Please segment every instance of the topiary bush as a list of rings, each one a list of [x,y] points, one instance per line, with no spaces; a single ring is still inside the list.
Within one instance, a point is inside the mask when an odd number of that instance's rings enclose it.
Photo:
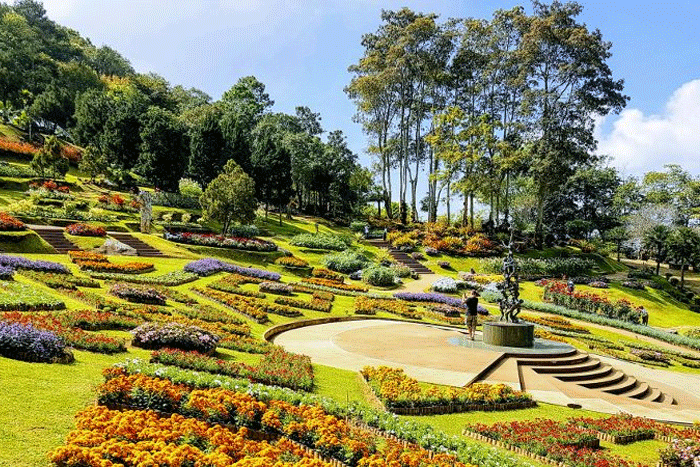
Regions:
[[[362,276],[362,280],[370,285],[384,287],[394,285],[395,281],[394,275],[391,269],[383,266],[372,266],[363,270]]]

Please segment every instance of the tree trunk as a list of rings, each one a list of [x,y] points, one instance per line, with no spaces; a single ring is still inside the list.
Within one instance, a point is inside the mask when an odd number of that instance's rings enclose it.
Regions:
[[[660,267],[661,261],[658,261],[657,259],[656,264],[656,275],[658,276],[660,272]]]
[[[684,291],[684,280],[686,264],[682,262],[681,267],[681,280],[680,285],[681,291]]]
[[[470,207],[470,225],[472,230],[475,230],[474,217],[474,195],[472,191],[469,195]]]

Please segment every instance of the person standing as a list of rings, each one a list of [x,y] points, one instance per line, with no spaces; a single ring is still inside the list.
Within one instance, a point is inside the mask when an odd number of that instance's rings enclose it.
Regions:
[[[478,299],[479,295],[476,290],[473,290],[467,299],[466,293],[463,297],[465,301],[466,308],[465,323],[467,325],[469,334],[472,341],[474,339],[477,324],[478,306]]]
[[[648,320],[649,316],[648,315],[648,311],[642,306],[639,307],[640,320],[642,325],[648,325]]]

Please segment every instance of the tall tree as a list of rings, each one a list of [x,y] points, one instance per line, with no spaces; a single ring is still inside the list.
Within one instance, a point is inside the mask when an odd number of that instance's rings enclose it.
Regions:
[[[534,0],[534,16],[530,18],[519,49],[518,57],[522,65],[522,72],[530,86],[524,90],[522,108],[528,110],[532,130],[530,150],[530,172],[537,186],[538,212],[535,228],[538,242],[542,241],[545,199],[564,182],[576,167],[592,162],[591,152],[596,144],[593,134],[593,117],[621,111],[629,98],[622,94],[623,80],[613,80],[611,71],[606,61],[610,56],[611,44],[603,40],[599,30],[590,31],[582,24],[576,22],[576,17],[582,12],[582,7],[575,3],[563,4],[557,1],[547,5]]]
[[[206,218],[222,222],[222,233],[226,234],[234,222],[248,224],[254,222],[256,205],[255,194],[255,182],[233,160],[229,160],[224,167],[224,171],[211,181],[200,198],[200,203]]]
[[[686,227],[680,227],[669,234],[667,241],[668,255],[669,259],[681,267],[681,283],[680,281],[681,290],[684,290],[685,271],[689,265],[696,264],[700,256],[700,235],[693,229]]]
[[[643,247],[651,252],[652,256],[656,262],[656,275],[659,275],[660,268],[660,264],[665,261],[668,255],[668,241],[671,230],[668,226],[662,225],[657,225],[647,231],[643,240]]]
[[[228,159],[228,153],[226,143],[220,126],[221,112],[219,108],[214,106],[207,106],[202,109],[202,117],[195,121],[189,131],[189,146],[190,152],[187,173],[202,186],[207,186],[211,181],[222,169]]]
[[[183,175],[186,167],[188,153],[184,127],[174,114],[159,107],[151,106],[142,118],[140,136],[141,141],[140,154],[136,168],[137,172],[144,176],[158,187],[166,191],[173,192],[178,192],[178,182]]]

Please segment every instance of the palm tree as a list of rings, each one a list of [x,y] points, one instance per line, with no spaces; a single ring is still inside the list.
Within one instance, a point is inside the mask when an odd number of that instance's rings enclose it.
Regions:
[[[684,273],[687,266],[696,262],[700,254],[700,235],[693,229],[686,227],[680,227],[670,234],[667,241],[668,255],[675,262],[681,265],[681,290],[684,290]]]
[[[671,229],[664,225],[657,225],[645,233],[643,241],[643,247],[646,249],[651,251],[653,257],[656,262],[656,275],[659,275],[660,265],[666,258],[668,253],[667,246],[667,242]]]

